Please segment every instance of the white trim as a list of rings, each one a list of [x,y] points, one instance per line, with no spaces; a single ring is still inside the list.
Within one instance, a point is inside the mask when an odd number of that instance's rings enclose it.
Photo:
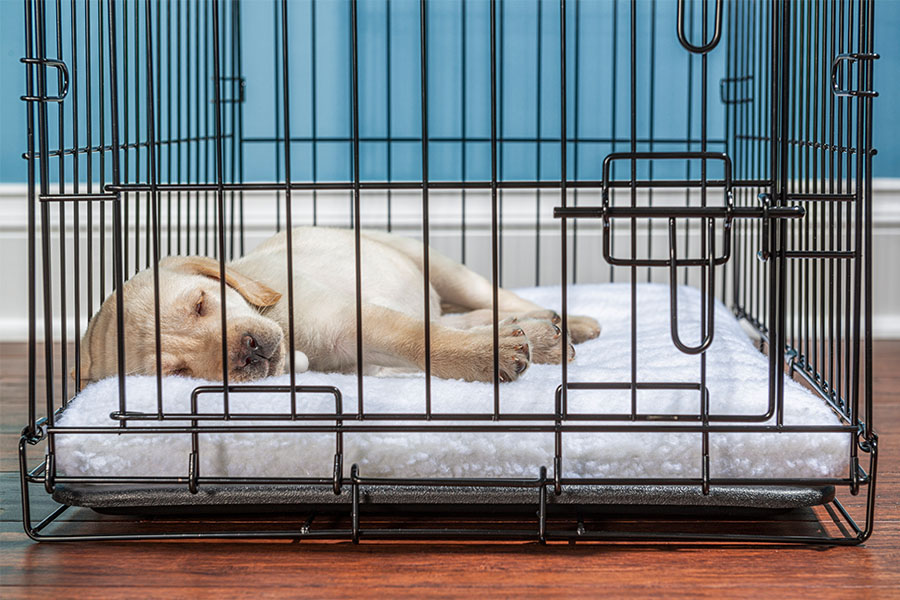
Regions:
[[[873,315],[873,339],[883,339],[896,340],[900,339],[900,315]]]
[[[28,331],[27,320],[22,318],[0,318],[0,341],[23,341],[27,340]],[[39,320],[38,324],[41,330],[37,334],[36,339],[42,339],[43,333],[42,323]]]
[[[28,334],[27,319],[19,318],[5,318],[0,318],[0,342],[11,341],[26,341]],[[38,343],[42,343],[44,334],[43,320],[39,317],[36,323],[36,334],[35,338]],[[75,332],[75,323],[70,317],[67,321],[67,339],[74,342]],[[58,342],[61,322],[57,317],[53,321],[54,340]],[[83,319],[78,333],[83,334],[85,329],[86,324]]]
[[[900,228],[900,178],[873,179],[872,221],[874,230],[889,228]],[[27,229],[27,212],[25,202],[27,186],[20,184],[0,183],[0,232],[26,233]],[[266,231],[273,229],[275,218],[274,192],[245,192],[245,206],[253,206],[255,210],[245,210],[245,230]],[[421,207],[420,194],[415,191],[394,191],[392,195],[392,224],[401,230],[421,228]],[[318,223],[324,226],[346,226],[349,221],[349,192],[322,191],[318,193]],[[520,202],[509,202],[504,206],[503,227],[533,229],[535,212],[533,193],[508,190],[504,195],[512,200],[521,195]],[[460,221],[459,192],[452,190],[431,190],[430,198],[453,198],[453,202],[431,202],[429,220],[431,227],[458,229]],[[491,215],[488,190],[476,190],[467,192],[467,227],[489,227]],[[386,192],[365,191],[361,208],[362,222],[376,226],[385,220]],[[658,206],[683,204],[684,191],[664,188],[653,191],[654,204]],[[300,220],[311,213],[311,192],[294,192],[294,209]],[[546,209],[552,205],[558,193],[547,189],[542,195],[543,225],[557,223]],[[54,232],[56,228],[56,209],[51,214]],[[639,190],[639,198],[645,197],[647,190]],[[164,206],[162,224],[166,222]],[[522,210],[516,211],[515,206],[521,206]],[[162,203],[167,201],[164,193]]]
[[[900,178],[873,179],[873,192],[872,215],[873,229],[900,228]]]

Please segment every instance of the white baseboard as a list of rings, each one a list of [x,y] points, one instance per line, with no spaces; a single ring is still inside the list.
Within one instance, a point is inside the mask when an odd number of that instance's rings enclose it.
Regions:
[[[875,339],[900,339],[900,276],[896,265],[900,255],[900,179],[878,179],[874,181],[873,224],[874,263],[873,326]],[[27,339],[27,218],[25,185],[1,184],[0,189],[0,279],[0,341],[21,341]],[[536,210],[533,194],[508,190],[503,195],[502,283],[508,287],[534,285]],[[489,193],[483,191],[467,192],[466,213],[467,264],[486,275],[490,273],[491,210]],[[430,238],[432,245],[453,257],[460,257],[462,203],[458,192],[432,191],[429,215]],[[559,222],[552,218],[552,207],[558,204],[558,193],[550,190],[541,193],[540,221],[542,250],[540,256],[541,283],[550,284],[559,282]],[[275,232],[276,211],[273,194],[244,194],[246,251]],[[580,221],[578,273],[579,281],[606,281],[609,268],[600,255],[600,221]],[[394,192],[391,197],[392,230],[408,236],[421,236],[421,198],[416,192]],[[317,197],[318,225],[347,226],[350,222],[350,205],[348,193],[322,192]],[[365,227],[384,228],[386,224],[387,195],[383,192],[365,192],[361,204],[361,221]],[[312,194],[295,193],[293,207],[295,225],[311,224]],[[654,190],[654,205],[684,204],[684,191]],[[659,222],[650,233],[655,251],[663,251],[667,245],[666,224]],[[65,213],[69,258],[73,250],[72,215],[70,206]],[[58,245],[58,206],[51,208],[54,256]],[[584,191],[579,196],[581,205],[600,199],[597,191]],[[80,211],[81,250],[84,254],[86,211],[83,205]],[[627,228],[622,227],[615,239],[618,248],[627,248]],[[99,211],[94,210],[94,244],[99,245]],[[67,327],[71,339],[75,329],[70,305]],[[54,305],[54,331],[60,332],[59,309]],[[654,280],[665,281],[668,273],[661,269],[654,271]],[[86,320],[86,300],[82,300],[81,331]],[[642,223],[638,232],[645,245],[648,231]],[[58,287],[58,265],[54,265],[52,280]],[[73,290],[73,276],[69,272],[66,280],[69,291]],[[38,340],[43,338],[43,323],[38,318]],[[166,214],[160,222],[165,234]],[[164,212],[168,197],[161,198]],[[134,246],[129,264],[133,268]],[[38,270],[42,267],[38,248]],[[622,269],[621,277],[627,277],[627,269]],[[38,290],[38,312],[42,295]],[[215,196],[210,193],[210,206]],[[173,208],[173,223],[177,216]]]
[[[900,339],[900,315],[873,315],[873,339],[889,339],[893,340]]]

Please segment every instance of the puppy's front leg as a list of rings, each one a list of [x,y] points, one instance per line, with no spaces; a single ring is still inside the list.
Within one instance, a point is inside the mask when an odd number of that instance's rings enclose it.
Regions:
[[[373,305],[364,305],[363,310],[363,332],[364,360],[381,366],[396,366],[399,359],[424,370],[426,359],[426,348],[424,332],[425,321],[396,311]],[[431,363],[432,371],[437,377],[470,381],[493,381],[493,326],[462,330],[453,329],[431,322]],[[531,361],[531,351],[529,341],[522,328],[515,324],[501,324],[499,330],[499,379],[505,382],[514,380],[526,370]]]

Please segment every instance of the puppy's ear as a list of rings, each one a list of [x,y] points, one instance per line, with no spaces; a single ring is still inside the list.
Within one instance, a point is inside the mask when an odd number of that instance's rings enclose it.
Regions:
[[[81,340],[80,351],[80,362],[81,390],[94,380],[100,379],[111,374],[115,371],[115,357],[110,364],[110,348],[116,349],[117,339],[115,324],[115,307],[117,300],[114,292],[103,303],[98,311],[90,320]],[[73,382],[75,379],[75,369],[70,372]],[[95,346],[95,337],[99,345]]]
[[[225,274],[225,283],[237,291],[251,304],[258,307],[265,307],[274,306],[281,299],[281,294],[267,286],[253,279],[226,267]],[[220,276],[220,265],[217,260],[207,257],[176,257],[166,257],[161,263],[159,267],[182,273],[203,275],[218,280]]]
[[[80,382],[80,386],[78,391],[83,391],[88,384],[92,383],[92,380],[86,377],[86,376],[83,372]],[[76,371],[74,367],[70,371],[70,377],[72,381],[77,383],[76,378]]]

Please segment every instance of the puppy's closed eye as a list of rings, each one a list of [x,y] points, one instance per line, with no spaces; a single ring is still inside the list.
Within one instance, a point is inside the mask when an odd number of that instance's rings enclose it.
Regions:
[[[192,373],[191,369],[187,367],[180,367],[175,369],[171,369],[165,374],[168,376],[172,376],[191,377]]]
[[[197,316],[204,316],[206,313],[205,296],[205,292],[201,292],[199,297],[194,306],[194,311]]]

